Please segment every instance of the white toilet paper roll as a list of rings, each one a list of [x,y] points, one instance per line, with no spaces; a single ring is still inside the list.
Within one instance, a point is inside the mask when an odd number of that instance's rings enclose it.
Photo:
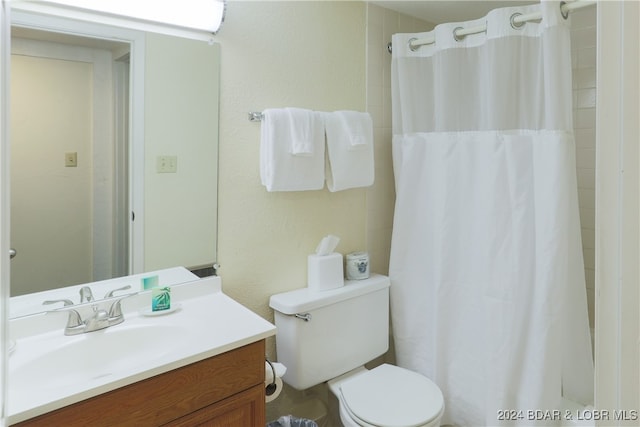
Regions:
[[[268,389],[271,391],[271,394],[265,396],[265,402],[270,402],[276,399],[280,394],[283,388],[283,383],[281,377],[286,373],[286,368],[283,364],[275,362],[271,362],[273,369],[269,363],[265,362],[265,392],[267,389],[267,387],[272,386]],[[271,390],[273,388],[272,384],[275,384],[275,391]],[[274,370],[275,372],[275,381],[274,378]]]
[[[283,385],[281,378],[277,377],[276,376],[275,383],[276,388],[275,391],[270,395],[266,395],[265,398],[265,402],[268,403],[274,400],[279,396],[282,391]],[[265,387],[270,384],[272,383],[269,383],[265,382]]]

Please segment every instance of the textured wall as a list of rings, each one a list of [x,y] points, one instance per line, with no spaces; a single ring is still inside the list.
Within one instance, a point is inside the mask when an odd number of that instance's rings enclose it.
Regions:
[[[374,127],[376,170],[376,183],[367,191],[367,248],[370,254],[372,270],[382,274],[388,274],[388,270],[395,199],[395,192],[391,148],[392,133],[391,124],[391,56],[386,48],[394,33],[430,31],[434,25],[369,3],[367,17],[367,110],[372,116]]]
[[[365,2],[281,2],[228,2],[227,18],[218,38],[221,44],[221,85],[218,256],[224,292],[270,321],[274,318],[268,303],[270,295],[306,286],[307,258],[322,237],[331,233],[342,238],[337,250],[344,254],[365,248],[366,222],[366,189],[357,189],[331,193],[327,190],[315,191],[268,193],[260,183],[259,164],[260,124],[247,121],[247,113],[268,108],[299,107],[322,111],[330,111],[342,109],[365,110]],[[272,339],[267,349],[270,356],[275,356]]]

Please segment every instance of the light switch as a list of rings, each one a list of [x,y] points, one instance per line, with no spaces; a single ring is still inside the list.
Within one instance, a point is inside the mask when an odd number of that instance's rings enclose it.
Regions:
[[[157,173],[177,173],[177,156],[157,156]]]
[[[68,152],[66,153],[65,154],[65,167],[77,167],[77,152]]]

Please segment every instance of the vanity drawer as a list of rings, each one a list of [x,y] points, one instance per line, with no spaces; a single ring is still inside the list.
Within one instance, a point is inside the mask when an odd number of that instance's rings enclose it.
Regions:
[[[18,426],[90,426],[94,427],[133,426],[158,426],[166,424],[219,402],[223,405],[221,401],[253,387],[251,404],[257,409],[258,422],[264,425],[264,366],[265,344],[264,339],[230,351],[103,394],[16,424]]]

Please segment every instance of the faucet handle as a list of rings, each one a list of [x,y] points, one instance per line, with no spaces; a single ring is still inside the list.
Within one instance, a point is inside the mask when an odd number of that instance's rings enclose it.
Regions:
[[[57,300],[47,300],[43,302],[43,305],[47,305],[63,302],[65,307],[74,305],[72,301],[68,299],[61,299]]]
[[[74,309],[67,309],[68,313],[68,317],[67,324],[65,330],[65,335],[74,335],[74,330],[83,325],[83,323],[79,313]],[[58,300],[47,300],[43,302],[43,305],[48,305],[63,302],[65,307],[73,306],[74,305],[72,301],[67,299],[60,299]]]
[[[122,322],[124,318],[122,310],[122,300],[123,300],[137,294],[127,294],[115,300],[112,304],[109,310],[109,314],[111,321],[115,324]]]
[[[131,289],[131,285],[128,285],[126,286],[112,290],[107,293],[104,298],[109,298],[113,297],[115,292]]]

